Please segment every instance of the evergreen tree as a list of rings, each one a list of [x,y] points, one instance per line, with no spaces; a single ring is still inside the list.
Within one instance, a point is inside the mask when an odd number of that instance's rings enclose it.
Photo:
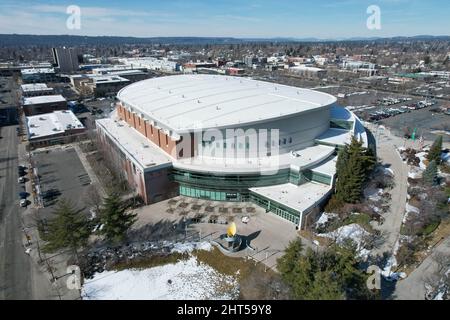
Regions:
[[[104,200],[103,206],[101,210],[101,214],[100,219],[103,226],[100,232],[105,235],[106,239],[114,243],[118,244],[125,239],[126,233],[136,220],[136,214],[131,214],[126,212],[126,208],[121,201],[120,196],[116,193],[110,193]]]
[[[337,169],[337,177],[335,198],[340,203],[355,203],[359,201],[361,197],[363,189],[363,186],[368,176],[373,169],[376,161],[372,151],[362,146],[362,141],[358,141],[355,137],[352,137],[351,143],[343,148],[339,153],[336,167]]]
[[[76,253],[78,249],[86,245],[90,234],[90,224],[85,214],[74,207],[72,203],[62,198],[58,203],[54,212],[55,218],[49,221],[48,226],[48,233],[43,234],[43,240],[47,242],[44,247],[45,251],[53,252],[59,249],[68,248],[72,249]]]
[[[428,153],[427,158],[430,162],[434,160],[438,166],[441,162],[442,144],[443,139],[442,136],[438,136],[435,140],[430,149]]]
[[[348,299],[368,299],[373,297],[366,285],[367,276],[363,271],[358,269],[358,262],[355,257],[355,250],[354,246],[347,246],[342,247],[334,245],[320,252],[316,252],[309,248],[303,256],[301,253],[301,244],[298,242],[291,242],[286,251],[285,255],[279,259],[277,267],[281,274],[284,281],[290,286],[293,296],[298,299],[324,300]]]
[[[437,183],[438,177],[438,175],[437,164],[435,160],[432,160],[429,164],[426,169],[423,173],[423,179],[425,183],[433,185]]]

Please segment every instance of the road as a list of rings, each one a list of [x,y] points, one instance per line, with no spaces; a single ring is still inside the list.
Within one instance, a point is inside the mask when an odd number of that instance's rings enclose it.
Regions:
[[[0,152],[0,300],[13,299],[46,299],[50,297],[47,291],[50,285],[45,277],[37,270],[37,266],[33,264],[30,258],[25,252],[23,245],[22,238],[23,237],[21,215],[25,209],[20,208],[18,204],[18,197],[19,187],[17,182],[18,176],[17,170],[18,162],[18,138],[16,132],[16,126],[1,127]]]
[[[450,255],[450,237],[441,243],[441,244],[434,248],[433,253],[428,256],[413,272],[409,274],[407,278],[403,280],[398,282],[394,294],[397,299],[404,300],[424,300],[426,291],[425,288],[425,283],[426,279],[431,277],[435,273],[438,268],[438,265],[434,259],[432,254],[438,253]]]

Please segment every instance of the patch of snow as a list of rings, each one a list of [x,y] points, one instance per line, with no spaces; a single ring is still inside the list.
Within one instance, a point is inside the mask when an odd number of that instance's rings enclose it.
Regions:
[[[408,177],[414,179],[418,179],[422,178],[422,176],[423,170],[420,168],[411,166],[409,171],[408,173]]]
[[[205,241],[201,242],[195,242],[179,243],[175,243],[171,251],[171,252],[182,253],[189,253],[195,250],[201,250],[210,251],[212,250],[212,246],[209,242]]]
[[[421,152],[416,154],[416,157],[420,159],[419,167],[424,170],[426,169],[426,166],[424,162],[426,159],[427,152]]]
[[[105,271],[101,273],[96,273],[92,279],[86,281],[82,288],[82,298],[88,300],[159,300],[163,299],[174,300],[210,300],[221,299],[228,300],[237,298],[239,293],[237,278],[221,274],[211,267],[198,261],[194,256],[187,260],[181,261],[174,264],[170,264],[141,270],[134,269],[130,269],[119,271]]]
[[[324,212],[319,218],[316,223],[316,225],[323,225],[325,224],[331,220],[337,217],[338,215],[334,213],[330,213]]]
[[[390,168],[384,168],[384,174],[389,176],[394,177],[394,171]]]
[[[450,152],[446,152],[448,153],[442,153],[441,156],[442,162],[446,162],[450,164]]]
[[[377,201],[381,200],[381,197],[383,193],[383,189],[379,188],[366,188],[364,191],[364,197],[372,201]]]
[[[406,203],[405,208],[407,213],[410,213],[411,212],[419,214],[420,213],[420,209],[416,207],[411,205],[408,203]]]
[[[366,258],[370,252],[364,248],[364,241],[365,237],[371,234],[358,224],[354,223],[339,228],[334,231],[328,233],[318,234],[316,235],[322,237],[330,238],[335,240],[337,244],[341,244],[345,242],[345,241],[349,239],[353,241],[356,245],[357,252],[359,257]]]

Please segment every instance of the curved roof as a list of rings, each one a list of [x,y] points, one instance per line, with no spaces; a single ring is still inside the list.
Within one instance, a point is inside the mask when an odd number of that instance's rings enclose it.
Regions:
[[[259,81],[246,78],[216,75],[177,75],[148,79],[134,83],[120,90],[117,96],[119,100],[145,115],[160,124],[177,132],[182,132],[202,128],[224,128],[239,125],[246,125],[286,117],[330,105],[336,102],[336,98],[328,94],[306,89]]]

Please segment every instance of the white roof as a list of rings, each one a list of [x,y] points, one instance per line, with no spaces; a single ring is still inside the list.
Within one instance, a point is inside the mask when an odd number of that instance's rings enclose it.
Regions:
[[[44,137],[62,133],[69,129],[83,129],[84,127],[72,111],[68,110],[61,111],[56,111],[49,113],[38,115],[26,117],[27,122],[27,126],[30,140],[43,138]]]
[[[32,105],[37,104],[52,103],[66,101],[66,99],[61,95],[47,95],[47,96],[27,97],[24,98],[23,106],[24,105]]]
[[[54,68],[31,68],[27,69],[22,69],[21,72],[23,74],[30,74],[47,73],[55,73]]]
[[[330,147],[322,145],[315,145],[294,152],[297,156],[293,156],[292,153],[284,153],[277,156],[253,158],[230,158],[198,156],[190,158],[179,159],[173,163],[174,167],[180,169],[207,172],[212,174],[217,173],[256,173],[273,174],[282,169],[302,170],[320,163],[331,156],[335,151],[334,147]]]
[[[336,156],[331,159],[316,166],[310,169],[314,172],[315,172],[327,175],[331,177],[335,176],[336,170],[337,156]]]
[[[22,84],[21,87],[22,91],[25,92],[44,91],[53,90],[53,88],[49,88],[46,83],[35,83],[31,84]]]
[[[311,67],[303,65],[298,65],[300,66],[294,66],[289,68],[289,70],[294,71],[298,70],[303,71],[308,71],[315,72],[326,71],[323,69],[315,67]]]
[[[94,75],[90,76],[96,84],[107,83],[114,83],[125,82],[129,82],[129,80],[119,76],[115,75]]]
[[[107,118],[96,120],[96,125],[102,127],[104,131],[127,156],[130,159],[143,170],[150,169],[149,170],[171,165],[172,159],[169,155],[166,154],[144,136],[133,129],[126,123],[123,121]]]
[[[298,186],[290,183],[265,187],[251,188],[249,190],[257,194],[302,213],[309,210],[311,207],[315,206],[317,202],[321,200],[331,191],[331,187],[327,185],[313,182],[307,182],[309,183],[302,184]]]
[[[223,128],[232,126],[262,122],[272,119],[281,118],[327,106],[336,102],[336,98],[328,94],[320,92],[278,84],[265,82],[239,77],[201,74],[203,75],[182,75],[154,78],[137,82],[126,87],[119,91],[118,99],[142,113],[149,118],[179,133],[200,128]]]

